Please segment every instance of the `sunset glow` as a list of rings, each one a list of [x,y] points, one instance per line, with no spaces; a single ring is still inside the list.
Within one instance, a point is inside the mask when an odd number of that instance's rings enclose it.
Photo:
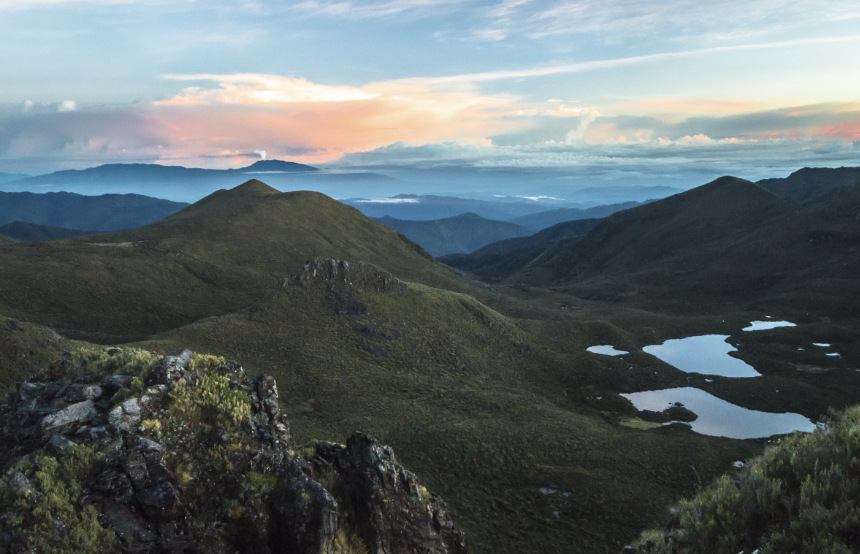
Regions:
[[[860,74],[850,61],[860,57],[860,35],[854,32],[860,13],[853,1],[797,2],[789,9],[773,0],[715,2],[709,7],[680,1],[639,3],[633,11],[621,0],[602,3],[508,0],[481,2],[445,0],[255,3],[221,0],[208,4],[134,0],[48,0],[39,2],[0,1],[0,40],[7,55],[0,59],[4,85],[0,91],[0,171],[38,173],[115,162],[176,163],[201,167],[235,167],[263,149],[269,157],[318,164],[356,164],[362,152],[381,165],[394,150],[428,148],[471,164],[528,163],[555,167],[580,155],[605,156],[604,147],[613,146],[612,158],[638,161],[644,171],[663,169],[646,161],[652,148],[707,146],[742,169],[748,156],[735,147],[773,142],[796,165],[849,165],[857,160],[860,131]]]

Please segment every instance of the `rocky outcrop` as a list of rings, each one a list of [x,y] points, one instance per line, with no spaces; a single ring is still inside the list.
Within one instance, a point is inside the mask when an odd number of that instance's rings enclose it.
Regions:
[[[351,505],[354,514],[356,530],[372,552],[416,552],[438,553],[449,552],[462,553],[466,551],[462,538],[444,504],[422,486],[415,475],[398,464],[392,449],[359,432],[349,438],[344,446],[327,443],[318,444],[314,464],[317,471],[334,470],[336,490],[342,491],[343,498]]]
[[[117,360],[130,353],[111,348],[111,354],[100,353],[84,373],[45,382],[19,384],[0,407],[0,531],[0,552],[63,550],[130,552],[387,553],[465,553],[463,541],[442,501],[423,487],[414,474],[398,465],[391,448],[357,432],[343,445],[319,443],[310,462],[291,451],[289,424],[278,404],[278,388],[272,376],[248,377],[238,364],[189,352],[158,358],[143,352],[131,367],[146,366],[132,375],[102,374],[99,368],[117,369]],[[70,356],[50,372],[75,369]]]
[[[310,260],[303,266],[297,274],[280,280],[281,286],[299,286],[308,287],[315,283],[321,282],[326,283],[341,282],[357,288],[371,290],[378,292],[392,292],[405,290],[406,285],[391,274],[380,269],[370,264],[360,262],[354,263],[343,260],[317,257]]]

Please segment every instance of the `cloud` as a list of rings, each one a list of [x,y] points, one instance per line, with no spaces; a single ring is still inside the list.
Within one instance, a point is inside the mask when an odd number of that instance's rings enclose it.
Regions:
[[[59,104],[58,111],[61,112],[69,112],[77,110],[77,105],[75,101],[67,100],[68,101],[63,101]]]
[[[190,74],[186,75],[165,75],[166,79],[181,81],[219,81],[219,88],[206,90],[196,87],[187,88],[180,94],[168,100],[156,102],[157,105],[260,105],[270,104],[344,102],[373,99],[377,94],[353,87],[324,85],[313,83],[305,79],[261,74],[233,74],[227,75]]]
[[[860,35],[821,37],[760,43],[737,44],[688,50],[683,50],[642,55],[531,68],[470,73],[439,77],[409,79],[409,81],[440,85],[460,83],[461,84],[472,84],[519,79],[544,77],[622,67],[712,54],[739,51],[773,49],[824,44],[860,42]]]
[[[386,17],[407,13],[430,14],[438,14],[440,9],[455,8],[462,4],[462,0],[396,0],[376,1],[366,0],[359,2],[344,0],[310,0],[297,3],[292,7],[295,11],[317,16],[341,17],[351,19],[360,19]]]
[[[626,167],[656,167],[669,158],[680,164],[706,164],[708,154],[719,160],[747,158],[741,146],[781,160],[780,148],[805,165],[850,151],[856,160],[854,142],[860,140],[860,102],[801,105],[771,110],[760,110],[758,101],[742,98],[654,98],[596,107],[570,105],[560,101],[527,102],[512,96],[483,94],[467,80],[406,79],[349,86],[322,84],[300,78],[255,74],[170,75],[169,79],[198,83],[165,100],[119,108],[79,105],[72,101],[42,104],[27,101],[0,117],[0,160],[46,157],[70,166],[111,161],[178,162],[188,165],[228,167],[247,162],[248,157],[292,159],[311,164],[330,163],[341,158],[344,165],[362,164],[534,168],[587,167],[591,172],[611,161],[619,172]]]
[[[832,0],[823,4],[817,0],[798,0],[789,4],[779,0],[725,0],[710,3],[685,0],[641,1],[633,3],[626,0],[579,0],[575,2],[559,0],[506,0],[492,7],[481,6],[483,17],[475,15],[483,24],[463,33],[466,37],[479,35],[482,29],[494,29],[510,37],[538,41],[555,39],[568,40],[572,37],[589,37],[598,43],[620,43],[647,38],[660,42],[690,42],[712,44],[728,44],[759,39],[776,34],[808,29],[814,23],[850,20],[860,17],[860,10],[853,0]]]

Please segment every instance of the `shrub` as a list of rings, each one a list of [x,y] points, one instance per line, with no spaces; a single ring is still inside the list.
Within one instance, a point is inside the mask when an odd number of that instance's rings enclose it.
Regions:
[[[59,457],[39,454],[32,465],[23,462],[10,469],[0,481],[0,511],[4,520],[1,526],[24,551],[68,553],[113,551],[116,546],[116,537],[113,531],[100,526],[95,507],[80,505],[82,485],[93,473],[101,461],[102,456],[89,447],[75,446]],[[29,486],[20,486],[20,474],[27,478]],[[17,479],[17,487],[11,484]]]
[[[647,551],[657,533],[663,536],[661,548],[668,547],[667,551],[716,553],[760,550],[761,554],[787,552],[850,552],[860,550],[860,405],[828,418],[829,432],[791,435],[769,447],[740,474],[722,476],[712,485],[699,491],[692,499],[684,500],[674,509],[678,516],[678,526],[665,534],[652,530],[642,534],[638,542],[640,550]]]

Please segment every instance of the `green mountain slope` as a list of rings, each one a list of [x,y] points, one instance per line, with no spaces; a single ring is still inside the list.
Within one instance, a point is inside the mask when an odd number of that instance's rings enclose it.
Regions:
[[[309,257],[320,256],[378,263],[398,276],[430,284],[444,284],[455,289],[467,287],[467,283],[434,261],[422,249],[356,211],[315,192],[280,193],[255,180],[231,190],[222,190],[157,223],[142,228],[109,235],[36,244],[4,244],[0,253],[0,311],[21,319],[49,325],[71,335],[115,342],[144,337],[206,317],[235,311],[263,298],[280,277],[296,271]]]
[[[97,231],[89,231],[50,226],[29,223],[18,221],[17,221],[0,226],[0,234],[18,241],[27,242],[38,242],[87,235],[97,234]]]
[[[439,258],[442,262],[472,274],[486,282],[498,282],[522,269],[558,241],[585,235],[599,223],[601,219],[579,219],[560,223],[527,237],[512,238],[487,245],[469,254],[455,254]]]
[[[860,168],[854,167],[841,167],[839,168],[804,168],[797,171],[785,178],[775,178],[758,181],[757,184],[779,195],[791,198],[803,202],[842,187],[850,187],[860,183]]]
[[[511,279],[550,285],[595,298],[624,299],[643,305],[673,306],[683,310],[706,310],[727,302],[739,305],[792,305],[835,315],[848,314],[857,306],[857,300],[837,301],[851,291],[858,290],[858,222],[854,213],[860,191],[858,187],[840,189],[802,206],[792,200],[781,198],[750,182],[726,177],[679,195],[610,216],[579,242],[560,242]]]
[[[210,349],[228,357],[241,358],[251,373],[264,368],[278,380],[297,445],[347,429],[361,428],[393,446],[401,459],[446,499],[473,552],[488,553],[598,551],[615,547],[617,537],[633,537],[650,522],[657,521],[674,493],[694,490],[695,470],[709,476],[759,449],[758,444],[705,437],[682,431],[646,432],[619,425],[618,418],[577,400],[589,389],[588,360],[559,362],[538,343],[543,333],[522,328],[517,321],[490,310],[470,296],[388,278],[378,267],[317,261],[268,300],[240,313],[208,318],[135,345],[167,352],[185,346]]]

